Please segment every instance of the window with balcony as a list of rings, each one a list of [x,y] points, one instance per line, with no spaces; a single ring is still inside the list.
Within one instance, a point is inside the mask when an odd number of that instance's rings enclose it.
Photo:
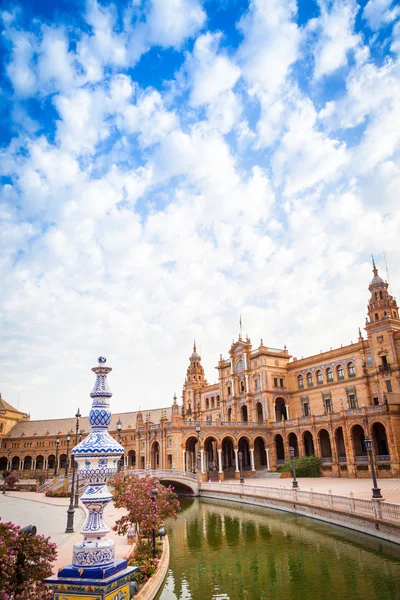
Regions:
[[[258,390],[259,390],[259,379],[255,379],[255,389]]]
[[[279,379],[279,383],[281,388],[284,388],[284,381],[281,377],[281,379]]]
[[[303,389],[304,387],[304,382],[303,377],[304,376],[300,375],[298,377],[298,387],[299,389]]]
[[[357,406],[357,402],[356,395],[353,393],[348,395],[348,399],[349,409],[356,409],[358,405]]]
[[[337,379],[339,380],[343,380],[344,378],[344,370],[342,365],[339,365],[337,368]]]
[[[349,377],[355,377],[356,375],[355,367],[353,363],[349,363],[348,368],[348,373]]]
[[[323,377],[322,370],[321,372],[320,370],[316,372],[317,384],[318,385],[322,385],[323,383]]]
[[[313,385],[313,380],[312,375],[311,373],[307,373],[307,387],[312,387]]]
[[[278,378],[275,377],[274,380],[274,387],[277,388],[278,386]]]
[[[392,388],[392,384],[391,380],[386,380],[385,383],[386,383],[386,387],[388,392],[392,392],[393,391]]]
[[[310,408],[308,396],[301,398],[301,403],[302,413],[303,417],[307,417],[310,416]]]
[[[332,399],[330,398],[325,398],[324,401],[324,406],[325,414],[329,414],[332,413]]]
[[[334,381],[333,376],[333,372],[331,368],[330,367],[326,369],[326,378],[328,383],[330,383]]]

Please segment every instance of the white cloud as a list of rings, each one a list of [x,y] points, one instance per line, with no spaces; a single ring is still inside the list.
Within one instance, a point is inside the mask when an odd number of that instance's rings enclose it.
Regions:
[[[396,3],[391,0],[369,0],[363,11],[363,16],[366,20],[370,28],[375,31],[379,29],[384,24],[390,23],[400,15],[400,7]]]
[[[322,15],[318,18],[318,41],[315,48],[315,76],[317,79],[325,75],[329,75],[341,67],[347,64],[348,55],[349,51],[354,50],[360,42],[360,38],[354,31],[354,25],[359,6],[355,0],[334,0],[331,2],[328,0],[320,0],[319,4]]]
[[[152,0],[151,5],[151,10],[148,16],[147,21],[149,28],[149,43],[166,47],[180,48],[182,44],[187,38],[195,35],[205,23],[206,15],[199,0]]]

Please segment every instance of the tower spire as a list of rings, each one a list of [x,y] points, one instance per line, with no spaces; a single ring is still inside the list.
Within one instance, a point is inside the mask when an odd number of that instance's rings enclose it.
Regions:
[[[373,272],[374,276],[377,276],[378,275],[378,271],[375,264],[374,257],[375,256],[371,255],[372,257]]]

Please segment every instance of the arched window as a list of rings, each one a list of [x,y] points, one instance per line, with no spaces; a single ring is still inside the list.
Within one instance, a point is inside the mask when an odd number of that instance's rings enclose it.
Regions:
[[[331,368],[329,366],[326,370],[326,378],[328,383],[329,383],[334,381],[333,376],[333,372]]]
[[[321,370],[319,370],[316,372],[317,384],[319,385],[323,384],[323,375]]]
[[[343,380],[344,378],[344,370],[342,365],[339,365],[337,368],[337,376],[338,380]]]
[[[210,405],[209,398],[206,398],[206,409],[209,409],[210,407]]]
[[[217,407],[220,407],[220,397],[218,394],[216,398],[217,400]]]
[[[308,372],[310,373],[307,373],[307,385],[308,387],[312,387],[313,386],[313,382],[312,373]]]
[[[211,408],[215,408],[215,401],[214,397],[211,397]]]
[[[303,389],[304,387],[304,382],[303,377],[304,376],[300,375],[298,377],[298,385],[299,389]]]
[[[240,385],[241,394],[242,393],[246,392],[245,391],[245,385],[244,380],[241,380]]]
[[[356,373],[354,363],[349,363],[347,369],[348,367],[348,376],[351,377],[355,377],[356,375]]]

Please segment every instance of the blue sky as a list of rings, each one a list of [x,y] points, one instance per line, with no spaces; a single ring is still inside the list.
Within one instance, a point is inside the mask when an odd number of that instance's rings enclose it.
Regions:
[[[400,5],[390,0],[265,0],[241,1],[161,0],[105,3],[92,1],[5,3],[2,14],[0,113],[1,117],[0,206],[2,255],[1,322],[3,337],[3,398],[36,416],[69,416],[78,397],[82,409],[88,404],[92,362],[103,353],[114,367],[115,410],[130,410],[167,405],[183,383],[192,340],[196,337],[210,383],[216,379],[214,367],[221,352],[226,357],[232,338],[237,337],[239,314],[255,346],[261,337],[274,348],[286,344],[294,355],[303,356],[352,341],[365,320],[371,252],[384,272],[383,252],[388,262],[393,295],[399,288],[400,104]]]

